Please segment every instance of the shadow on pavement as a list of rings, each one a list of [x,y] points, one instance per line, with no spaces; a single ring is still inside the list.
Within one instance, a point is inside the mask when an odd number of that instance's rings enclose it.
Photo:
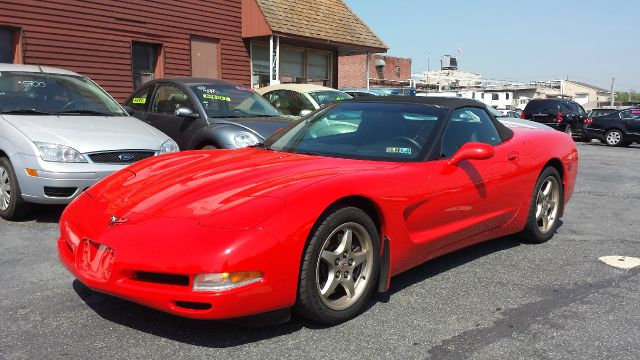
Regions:
[[[269,327],[243,327],[229,322],[196,320],[184,318],[165,313],[134,303],[91,290],[76,279],[73,283],[73,289],[88,306],[104,319],[150,334],[177,341],[194,345],[215,348],[236,346],[284,335],[298,331],[303,328],[314,329],[321,329],[326,327],[295,316],[287,323]],[[389,291],[376,297],[366,308],[374,306],[376,301],[388,302],[392,296],[405,288],[487,255],[519,246],[521,242],[517,237],[511,236],[487,241],[452,253],[428,262],[397,276],[392,279]]]
[[[51,205],[35,204],[31,204],[29,210],[26,215],[22,218],[17,221],[22,222],[27,222],[34,221],[38,223],[58,223],[60,219],[62,213],[67,205]]]

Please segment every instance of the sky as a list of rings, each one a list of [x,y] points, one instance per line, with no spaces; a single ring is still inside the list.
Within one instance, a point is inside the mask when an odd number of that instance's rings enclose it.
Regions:
[[[608,90],[614,77],[616,91],[640,90],[640,0],[508,0],[393,0],[345,0],[345,3],[389,46],[388,55],[412,58],[412,73],[421,73],[430,64],[430,70],[438,69],[441,56],[446,54],[458,56],[458,70],[480,73],[484,78],[501,80],[522,81],[566,79],[585,82]]]

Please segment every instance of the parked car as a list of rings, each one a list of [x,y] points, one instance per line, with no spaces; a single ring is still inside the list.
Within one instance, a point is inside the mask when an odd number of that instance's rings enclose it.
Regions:
[[[582,106],[572,100],[552,98],[553,99],[533,99],[528,102],[520,118],[543,123],[558,130],[563,131],[578,141],[588,141],[584,127],[591,122],[591,118],[589,118]]]
[[[156,155],[178,151],[178,145],[162,132],[130,116],[103,90],[91,80],[73,72],[54,68],[29,65],[0,64],[0,217],[10,220],[19,218],[27,212],[30,203],[53,204],[66,204],[100,179],[136,161]]]
[[[617,112],[619,110],[608,108],[595,108],[597,109],[592,109],[588,114],[588,115],[590,118],[607,115]]]
[[[263,98],[250,88],[225,81],[205,78],[165,78],[148,82],[132,94],[125,103],[131,114],[169,135],[183,150],[192,149],[236,148],[253,145],[264,140],[273,134],[276,130],[287,126],[292,120],[284,118]]]
[[[66,209],[60,221],[59,258],[69,271],[90,288],[177,315],[200,319],[223,319],[265,313],[287,319],[291,308],[303,317],[326,324],[342,323],[365,310],[375,291],[387,292],[391,277],[431,259],[481,241],[516,233],[523,240],[541,244],[553,237],[574,188],[578,167],[578,153],[572,139],[545,126],[509,129],[489,113],[485,106],[473,100],[390,96],[332,103],[282,130],[259,146],[213,152],[184,152],[143,161],[95,185]],[[350,132],[319,134],[322,129],[336,125],[333,119],[350,119],[356,127]]]
[[[384,96],[393,95],[389,92],[387,91],[378,90],[374,89],[365,90],[367,89],[340,89],[345,93],[346,93],[352,97],[352,98],[356,98],[368,96]]]
[[[502,116],[507,117],[517,118],[521,118],[521,114],[516,111],[510,110],[500,110]]]
[[[640,108],[632,108],[613,112],[606,115],[594,117],[592,122],[587,126],[586,131],[589,138],[594,138],[599,140],[610,146],[628,146],[634,142],[640,142]]]
[[[303,116],[332,102],[350,99],[350,95],[332,88],[311,84],[283,84],[264,87],[256,91],[264,96],[281,114],[294,117]]]

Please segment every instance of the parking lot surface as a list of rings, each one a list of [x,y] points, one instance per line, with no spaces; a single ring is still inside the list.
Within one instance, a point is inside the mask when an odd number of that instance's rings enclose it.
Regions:
[[[357,358],[458,359],[637,359],[640,352],[640,267],[627,270],[610,266],[597,258],[613,255],[640,257],[640,147],[610,148],[596,143],[579,144],[580,168],[575,191],[556,236],[547,243],[539,245],[522,244],[516,236],[493,240],[440,258],[393,278],[389,293],[379,296],[364,314],[340,326],[324,327],[293,317],[290,323],[268,328],[245,328],[230,324],[182,319],[89,290],[75,279],[58,263],[56,251],[57,223],[63,207],[39,207],[27,221],[13,223],[0,220],[0,359],[108,358],[112,359],[225,358],[254,358],[258,359],[305,358],[332,359]]]

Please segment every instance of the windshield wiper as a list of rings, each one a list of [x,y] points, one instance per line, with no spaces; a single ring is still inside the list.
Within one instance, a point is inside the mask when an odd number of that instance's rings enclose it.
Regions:
[[[109,116],[113,116],[113,114],[112,113],[108,113],[97,111],[91,110],[77,109],[75,110],[70,110],[58,112],[54,113],[57,115],[66,114],[81,114],[92,115]]]
[[[0,112],[0,114],[24,114],[43,115],[51,115],[51,113],[49,112],[40,111],[32,109],[19,109],[15,110],[11,110],[5,111]]]
[[[265,143],[260,142],[250,147],[257,148],[259,148],[267,150],[273,150],[264,144]]]
[[[294,153],[303,155],[316,156],[320,156],[320,154],[316,152],[310,151],[299,151],[301,152],[294,151]]]

